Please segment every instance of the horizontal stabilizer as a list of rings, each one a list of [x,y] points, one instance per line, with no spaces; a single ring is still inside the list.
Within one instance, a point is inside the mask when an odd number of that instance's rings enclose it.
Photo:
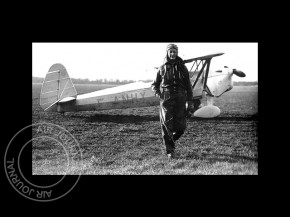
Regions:
[[[60,103],[63,103],[71,101],[76,100],[76,97],[67,97],[62,99],[58,102]]]

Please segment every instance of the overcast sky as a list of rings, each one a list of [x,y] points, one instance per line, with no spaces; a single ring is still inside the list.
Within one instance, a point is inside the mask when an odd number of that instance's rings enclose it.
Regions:
[[[53,63],[60,63],[64,65],[68,72],[71,78],[87,78],[90,80],[101,79],[140,80],[154,79],[157,70],[153,68],[160,66],[163,62],[166,52],[166,48],[169,43],[32,43],[32,75],[36,77],[44,77]],[[225,66],[238,69],[246,73],[246,78],[240,78],[234,75],[234,81],[258,81],[258,43],[175,43],[179,49],[178,55],[183,59],[187,59],[224,51],[224,55],[213,58],[211,62],[210,70],[216,70],[221,69]],[[190,63],[185,65],[190,69],[193,63]]]

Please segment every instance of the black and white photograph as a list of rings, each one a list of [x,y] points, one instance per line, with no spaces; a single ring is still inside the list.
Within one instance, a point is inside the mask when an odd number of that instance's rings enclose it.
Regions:
[[[258,43],[252,42],[189,43],[185,42],[116,43],[46,42],[32,42],[32,49],[32,171],[32,175],[205,175],[258,175]]]

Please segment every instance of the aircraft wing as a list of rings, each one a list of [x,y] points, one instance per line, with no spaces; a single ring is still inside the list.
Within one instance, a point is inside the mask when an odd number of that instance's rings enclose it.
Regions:
[[[188,63],[199,60],[205,60],[210,59],[217,56],[223,55],[225,53],[215,53],[217,54],[212,54],[204,56],[194,58],[182,61],[184,62],[182,63]]]

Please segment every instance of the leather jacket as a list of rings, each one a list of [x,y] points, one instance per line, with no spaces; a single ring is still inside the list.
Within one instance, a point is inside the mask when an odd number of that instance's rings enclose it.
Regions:
[[[157,95],[161,96],[161,93],[160,88],[165,88],[171,90],[185,90],[187,95],[187,101],[192,101],[193,94],[192,93],[192,88],[187,67],[184,64],[182,59],[178,56],[177,56],[175,60],[169,62],[167,57],[165,62],[164,64],[160,66],[155,79],[154,80],[151,86],[153,91],[155,95]]]

